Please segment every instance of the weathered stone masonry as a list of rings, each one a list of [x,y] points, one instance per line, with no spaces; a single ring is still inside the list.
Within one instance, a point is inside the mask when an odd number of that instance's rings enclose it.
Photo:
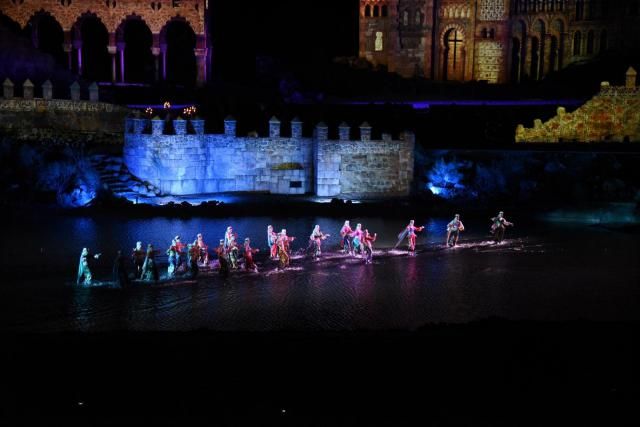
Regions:
[[[370,140],[371,128],[365,124],[361,127],[361,141],[349,141],[345,127],[341,127],[341,140],[328,140],[326,125],[319,124],[312,138],[301,137],[302,122],[292,122],[292,137],[280,137],[280,122],[273,118],[270,124],[270,135],[266,137],[236,137],[234,120],[225,120],[225,134],[204,134],[202,120],[192,120],[189,128],[184,120],[173,120],[174,134],[164,134],[165,120],[128,119],[126,127],[124,153],[125,163],[132,174],[155,185],[164,193],[178,195],[225,192],[265,192],[290,195],[310,193],[325,197],[347,196],[370,197],[381,197],[405,195],[409,193],[413,175],[414,135],[406,131],[400,140],[393,140],[386,134],[383,140]]]

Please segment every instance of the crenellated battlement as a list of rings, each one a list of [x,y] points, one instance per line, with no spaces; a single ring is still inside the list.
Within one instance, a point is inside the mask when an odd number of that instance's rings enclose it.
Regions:
[[[381,140],[371,140],[372,128],[366,122],[359,126],[359,140],[350,140],[352,128],[344,122],[338,128],[339,140],[329,139],[329,127],[323,123],[316,124],[312,137],[303,137],[303,123],[296,118],[290,122],[290,136],[282,136],[282,123],[275,117],[270,119],[268,136],[238,136],[235,118],[227,117],[224,121],[224,132],[215,134],[205,133],[205,121],[200,119],[182,119],[164,120],[157,117],[152,119],[130,118],[126,120],[124,154],[125,164],[134,175],[159,187],[164,193],[178,195],[243,191],[293,195],[313,193],[319,196],[330,197],[339,196],[382,197],[408,194],[413,176],[413,154],[415,138],[412,132],[405,132],[396,140],[386,133]]]

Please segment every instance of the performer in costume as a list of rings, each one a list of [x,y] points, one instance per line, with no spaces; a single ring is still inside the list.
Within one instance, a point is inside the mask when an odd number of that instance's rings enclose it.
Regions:
[[[317,259],[321,256],[321,247],[322,241],[329,237],[330,235],[322,233],[319,225],[315,225],[315,226],[310,237],[310,242],[313,252],[314,257]]]
[[[167,249],[166,253],[168,256],[168,265],[167,276],[169,280],[175,277],[176,271],[178,267],[178,256],[179,258],[178,251],[177,242],[175,238],[172,241],[171,246]]]
[[[229,267],[225,245],[225,239],[220,239],[219,245],[215,251],[217,255],[218,259],[219,267],[219,274],[226,277],[229,271]]]
[[[347,219],[340,231],[340,234],[342,238],[341,243],[340,241],[341,248],[344,254],[348,253],[352,253],[351,240],[351,236],[352,230],[350,226],[350,223]]]
[[[91,266],[92,260],[97,260],[102,254],[91,254],[88,248],[83,248],[80,255],[78,271],[77,280],[77,285],[92,286],[92,277]]]
[[[352,248],[352,254],[362,254],[364,250],[362,244],[363,234],[362,226],[359,222],[355,229],[350,233]]]
[[[234,270],[238,268],[238,263],[239,249],[235,239],[235,235],[232,235],[227,242],[228,247],[227,248],[227,252],[229,259],[231,267]]]
[[[398,236],[399,240],[394,248],[398,246],[402,241],[405,237],[408,238],[408,256],[415,256],[416,237],[416,233],[421,231],[426,227],[422,226],[415,226],[414,220],[410,220],[410,222],[405,229]]]
[[[142,246],[142,242],[138,241],[135,247],[132,252],[132,258],[134,265],[135,269],[134,273],[135,275],[134,279],[140,279],[142,275],[142,269],[144,262],[146,253]]]
[[[499,243],[503,241],[505,231],[507,226],[513,226],[513,223],[507,221],[504,217],[504,212],[500,211],[496,217],[491,218],[492,224],[490,232],[494,237],[494,242]]]
[[[236,234],[233,231],[232,227],[228,226],[225,233],[224,240],[224,246],[227,251],[229,251],[230,243],[230,242],[236,238]]]
[[[156,263],[155,262],[155,251],[153,248],[152,244],[148,244],[146,255],[142,270],[142,280],[147,281],[153,281],[157,283],[159,279],[159,276]]]
[[[259,249],[255,249],[251,248],[250,243],[250,239],[245,237],[244,243],[244,247],[245,269],[250,270],[258,272],[257,267],[253,260],[253,254],[259,252]]]
[[[366,264],[372,264],[373,248],[373,243],[377,238],[377,232],[372,235],[369,233],[368,229],[365,229],[363,239],[363,243],[366,255],[365,260]]]
[[[294,237],[287,236],[286,229],[282,229],[282,230],[278,237],[278,248],[279,268],[283,269],[289,266],[290,262],[290,243],[296,238]]]
[[[190,277],[193,278],[197,277],[199,270],[198,262],[201,255],[201,250],[199,246],[195,243],[193,244],[187,244],[187,257],[188,261],[189,273]]]
[[[209,258],[208,247],[204,241],[201,233],[198,233],[194,244],[198,249],[198,260],[203,266],[207,266],[209,263]]]
[[[277,258],[278,245],[277,244],[278,237],[277,233],[274,232],[273,227],[272,225],[268,225],[267,232],[267,240],[268,246],[270,249],[270,256],[273,260]]]
[[[122,251],[118,250],[116,258],[114,262],[113,271],[113,279],[116,285],[123,289],[127,289],[130,283],[125,261],[125,257],[122,255]]]
[[[447,226],[447,235],[446,242],[447,246],[455,246],[458,240],[460,232],[464,231],[464,226],[460,219],[460,215],[456,214],[454,218]]]
[[[185,265],[186,251],[185,252],[186,246],[184,243],[183,244],[179,235],[177,235],[174,239],[176,243],[175,242],[176,250],[176,265],[175,269],[176,273],[177,271],[180,267]]]

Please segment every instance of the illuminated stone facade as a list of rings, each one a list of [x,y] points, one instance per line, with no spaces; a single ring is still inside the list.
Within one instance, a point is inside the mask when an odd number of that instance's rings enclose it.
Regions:
[[[473,80],[485,80],[492,83],[516,82],[539,79],[572,63],[589,59],[610,48],[626,49],[640,46],[640,0],[368,0],[360,0],[360,56],[377,65],[385,65],[389,71],[408,77],[419,76],[440,80],[468,81]],[[374,45],[375,37],[384,39],[384,48],[376,50]]]
[[[383,134],[380,140],[371,140],[371,127],[365,123],[359,127],[360,140],[350,140],[351,128],[345,124],[339,126],[339,140],[329,140],[327,126],[321,123],[316,126],[313,137],[303,137],[302,123],[296,120],[291,123],[291,136],[280,135],[281,123],[274,117],[269,123],[269,135],[262,137],[241,137],[236,135],[236,121],[228,119],[224,122],[224,134],[205,134],[202,120],[191,120],[188,126],[185,120],[174,120],[170,130],[164,120],[127,119],[124,141],[124,162],[130,172],[139,179],[149,182],[166,194],[179,195],[227,192],[263,192],[292,195],[313,194],[322,197],[382,198],[408,195],[413,181],[415,135],[405,131],[399,139],[392,139],[391,135]]]
[[[567,113],[564,107],[559,107],[557,116],[544,123],[538,119],[534,121],[534,127],[528,129],[521,125],[516,128],[516,142],[534,143],[539,142],[640,142],[640,88],[636,85],[637,74],[635,70],[628,69],[626,86],[616,87],[610,86],[608,82],[603,82],[599,93],[585,104],[572,113]]]
[[[151,52],[155,58],[156,73],[159,79],[166,76],[166,53],[167,49],[166,30],[168,25],[174,21],[185,23],[192,29],[196,37],[195,55],[197,64],[197,81],[201,84],[207,80],[210,53],[207,44],[207,34],[206,15],[209,0],[22,0],[0,0],[0,12],[23,28],[30,24],[34,26],[36,35],[40,18],[45,15],[52,17],[60,26],[64,32],[64,51],[68,53],[70,69],[73,63],[82,75],[82,37],[81,30],[83,21],[88,18],[97,18],[104,26],[109,35],[109,39],[107,49],[112,58],[112,77],[115,82],[119,71],[121,75],[121,80],[124,81],[124,51],[126,47],[124,40],[124,27],[127,22],[133,20],[141,21],[149,28],[153,38]]]

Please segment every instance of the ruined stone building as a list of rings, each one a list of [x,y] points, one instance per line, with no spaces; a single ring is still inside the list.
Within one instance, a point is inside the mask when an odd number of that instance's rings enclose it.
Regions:
[[[204,84],[208,79],[211,52],[208,45],[207,12],[209,0],[0,0],[0,14],[30,33],[34,47],[56,54],[59,48],[69,69],[81,76],[96,80],[109,80],[122,83],[143,81],[150,78],[157,81],[171,79],[173,73],[181,72],[176,67],[170,68],[168,57],[179,57],[182,65],[193,63],[194,77],[198,84]],[[137,69],[133,69],[134,62]]]
[[[602,52],[614,48],[625,50],[640,46],[640,0],[360,0],[359,55],[377,65],[384,65],[391,71],[406,77],[421,76],[437,80],[469,81],[482,80],[494,83],[518,82],[539,79],[572,63],[590,59]]]

